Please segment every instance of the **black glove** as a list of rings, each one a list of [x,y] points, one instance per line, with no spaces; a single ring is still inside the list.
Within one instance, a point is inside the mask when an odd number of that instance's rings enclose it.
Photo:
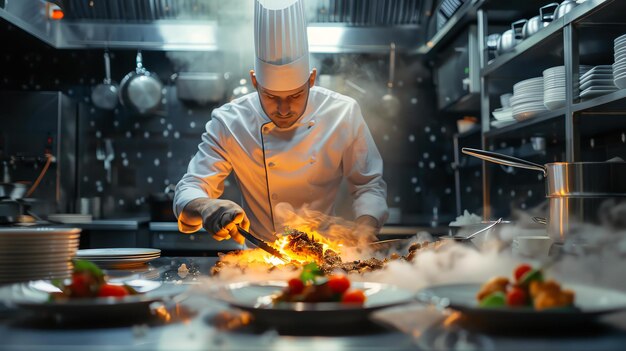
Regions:
[[[231,238],[240,244],[244,244],[245,238],[238,233],[237,226],[241,226],[244,230],[249,230],[250,223],[243,209],[237,204],[229,200],[213,199],[206,199],[201,211],[201,215],[203,219],[203,226],[206,231],[213,235],[214,238],[219,241]]]

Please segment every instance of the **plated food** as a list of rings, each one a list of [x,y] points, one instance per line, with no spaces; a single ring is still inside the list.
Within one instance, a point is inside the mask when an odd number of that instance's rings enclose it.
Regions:
[[[213,297],[234,307],[250,313],[255,323],[281,328],[298,328],[305,327],[326,328],[343,328],[369,322],[369,317],[372,312],[380,309],[408,303],[414,300],[414,292],[390,285],[371,282],[350,282],[350,288],[342,294],[330,294],[323,298],[312,294],[305,294],[310,301],[297,301],[296,294],[283,294],[289,289],[289,281],[281,281],[247,282],[238,282],[216,287],[212,293]],[[352,299],[350,291],[360,291],[354,294],[355,302],[346,301],[342,302],[338,299]],[[340,285],[346,284],[338,279],[335,284]]]
[[[574,291],[562,288],[560,284],[554,280],[544,280],[544,272],[540,269],[536,269],[528,264],[521,264],[514,269],[512,281],[507,277],[500,276],[494,277],[480,287],[476,297],[480,307],[489,308],[499,308],[503,307],[520,308],[533,308],[537,311],[542,311],[547,309],[562,308],[574,308],[575,295]]]
[[[52,315],[65,319],[100,320],[104,318],[127,318],[145,317],[151,314],[149,305],[157,301],[179,301],[186,297],[185,293],[188,289],[187,285],[165,283],[160,281],[144,279],[136,279],[110,282],[99,268],[89,261],[75,261],[73,274],[70,279],[39,280],[0,286],[0,298],[9,306],[33,311],[42,316]]]
[[[50,292],[50,301],[59,301],[69,299],[84,298],[107,297],[116,297],[118,298],[130,295],[136,295],[140,293],[128,284],[112,284],[108,282],[106,277],[101,269],[92,262],[84,260],[74,260],[74,266],[71,278],[70,280],[53,280],[52,284],[60,290]]]
[[[351,283],[348,277],[342,274],[337,274],[327,275],[319,269],[316,263],[312,262],[304,266],[302,272],[299,276],[289,280],[287,286],[274,296],[273,301],[274,305],[283,303],[304,302],[314,303],[321,302],[339,302],[344,304],[357,305],[363,305],[366,300],[366,296],[363,290],[359,289],[351,289]]]

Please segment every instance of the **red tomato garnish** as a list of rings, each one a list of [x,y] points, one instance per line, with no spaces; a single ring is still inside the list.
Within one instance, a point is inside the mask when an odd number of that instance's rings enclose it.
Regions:
[[[514,271],[514,277],[516,282],[520,281],[520,280],[524,275],[526,273],[533,269],[532,268],[530,265],[526,264],[522,264],[518,266],[517,266],[515,270]]]
[[[355,304],[363,304],[367,298],[362,290],[352,289],[354,290],[349,290],[344,293],[341,300],[342,303]]]
[[[521,288],[517,287],[513,287],[507,292],[506,297],[506,299],[507,305],[512,306],[522,306],[526,305],[527,301],[527,295],[526,291]]]
[[[72,282],[69,286],[71,293],[71,297],[86,297],[93,296],[91,289],[92,282],[94,282],[92,278],[88,273],[82,272],[77,272],[72,274]]]
[[[333,292],[339,294],[343,293],[349,289],[350,287],[350,280],[344,275],[341,274],[337,275],[333,275],[329,277],[328,281],[328,285]]]
[[[300,294],[304,289],[304,283],[298,278],[293,278],[288,281],[288,288],[290,293],[293,294]]]
[[[121,297],[129,295],[129,293],[127,289],[123,286],[107,284],[103,284],[98,292],[98,296],[101,297]]]

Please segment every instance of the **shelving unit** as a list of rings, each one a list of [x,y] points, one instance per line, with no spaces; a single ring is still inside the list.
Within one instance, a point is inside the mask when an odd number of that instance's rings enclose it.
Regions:
[[[613,64],[613,39],[626,33],[626,0],[587,0],[537,33],[519,43],[513,50],[488,61],[486,38],[491,33],[502,33],[494,30],[495,26],[509,25],[517,20],[537,15],[540,7],[549,3],[549,0],[515,2],[491,0],[476,0],[449,28],[443,27],[447,32],[435,36],[427,55],[434,56],[441,48],[446,38],[454,36],[463,30],[462,25],[477,24],[478,30],[481,70],[481,95],[480,99],[482,148],[487,149],[492,145],[504,152],[521,157],[521,151],[496,147],[504,141],[518,141],[539,135],[549,138],[558,151],[549,157],[558,157],[562,150],[562,161],[572,162],[583,161],[580,143],[584,136],[587,141],[597,135],[604,135],[615,132],[620,138],[620,130],[626,130],[626,89],[581,102],[578,88],[579,66],[584,65]],[[530,119],[497,128],[490,127],[492,109],[499,107],[498,98],[500,94],[511,92],[514,84],[525,79],[541,76],[544,70],[554,66],[565,66],[566,80],[566,102],[564,107],[556,110],[543,112]],[[484,217],[490,217],[491,193],[490,173],[495,167],[482,163]],[[534,159],[547,158],[546,154],[530,153]],[[462,141],[456,140],[462,148]]]

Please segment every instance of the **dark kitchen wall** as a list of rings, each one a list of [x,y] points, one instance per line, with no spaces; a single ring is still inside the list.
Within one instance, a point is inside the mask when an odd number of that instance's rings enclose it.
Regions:
[[[78,103],[78,197],[97,197],[102,198],[104,217],[113,218],[148,214],[150,194],[163,192],[169,184],[175,184],[186,170],[190,158],[194,155],[212,109],[222,102],[202,106],[186,104],[178,100],[170,76],[181,68],[177,56],[171,53],[144,51],[144,66],[157,74],[165,84],[165,99],[157,112],[146,115],[136,114],[121,106],[110,112],[93,107],[90,96],[92,88],[103,80],[103,50],[55,50],[8,23],[1,22],[0,37],[4,45],[0,58],[0,91],[62,91]],[[319,84],[353,97],[360,103],[365,118],[384,159],[384,177],[388,185],[388,203],[392,210],[392,222],[433,225],[449,222],[455,215],[453,171],[449,168],[453,158],[452,137],[456,130],[453,120],[438,118],[435,107],[435,94],[430,73],[417,58],[400,55],[397,64],[395,93],[403,105],[397,115],[390,116],[380,103],[387,92],[388,55],[315,55],[312,60],[319,72]],[[236,87],[245,87],[240,80],[245,78],[253,60],[239,54],[195,53],[181,53],[201,64],[201,70],[225,74],[227,86],[224,102],[231,98]],[[127,50],[112,50],[112,79],[119,83],[126,74],[134,70],[136,52]],[[113,150],[111,178],[108,182],[102,156],[108,140]],[[226,183],[225,197],[237,200],[240,194],[234,181]],[[349,212],[348,201],[340,200],[339,213],[347,216]]]

